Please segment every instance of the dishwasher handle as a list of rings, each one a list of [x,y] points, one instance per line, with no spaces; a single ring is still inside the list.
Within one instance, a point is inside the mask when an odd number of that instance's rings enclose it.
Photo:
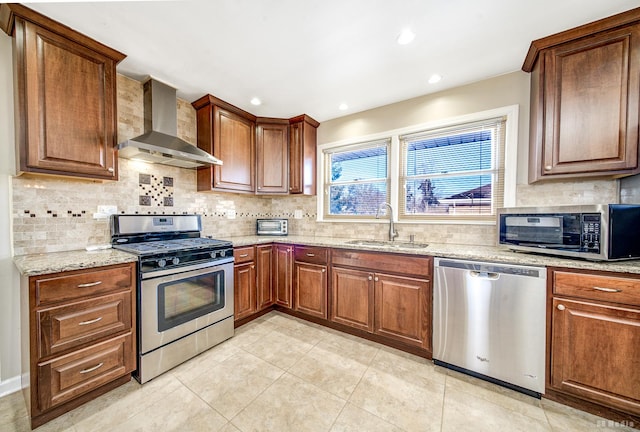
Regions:
[[[499,273],[491,272],[471,271],[469,271],[470,276],[476,278],[480,278],[490,280],[497,280],[501,277]]]

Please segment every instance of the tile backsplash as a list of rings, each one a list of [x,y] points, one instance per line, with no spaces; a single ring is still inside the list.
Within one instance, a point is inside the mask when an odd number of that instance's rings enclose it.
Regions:
[[[317,222],[316,197],[298,196],[270,197],[225,193],[196,192],[196,171],[192,170],[119,159],[119,182],[102,182],[77,179],[24,175],[12,178],[14,254],[18,255],[82,249],[89,245],[110,243],[108,219],[93,219],[99,205],[116,205],[120,214],[201,214],[203,222],[203,234],[221,238],[254,234],[256,218],[282,217],[290,219],[289,234],[324,237],[384,239],[387,232],[387,223],[361,223]],[[555,183],[517,186],[517,205],[534,205],[612,203],[619,202],[621,192],[616,180]],[[408,240],[410,235],[414,235],[416,241],[478,245],[495,245],[496,232],[494,225],[416,224],[397,224],[400,240]],[[143,134],[143,92],[141,82],[118,75],[118,142]],[[196,142],[196,112],[188,102],[178,99],[178,136],[192,144]],[[632,195],[637,182],[623,189],[624,195]],[[302,219],[294,219],[295,210],[302,210]]]

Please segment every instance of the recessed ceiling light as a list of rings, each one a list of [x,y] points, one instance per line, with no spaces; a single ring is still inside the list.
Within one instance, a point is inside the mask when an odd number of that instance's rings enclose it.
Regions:
[[[439,82],[442,78],[443,77],[437,74],[434,74],[429,77],[428,82],[430,84],[434,84]]]
[[[413,41],[415,37],[415,33],[413,32],[409,29],[405,29],[398,35],[397,39],[397,43],[401,45],[405,45],[408,44]]]
[[[348,105],[345,103],[341,103],[338,108],[343,111],[348,109]]]
[[[260,99],[256,97],[255,97],[251,99],[250,103],[253,105],[258,106],[262,103]]]

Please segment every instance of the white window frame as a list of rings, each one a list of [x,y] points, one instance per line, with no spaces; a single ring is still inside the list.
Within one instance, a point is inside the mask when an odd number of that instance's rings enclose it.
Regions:
[[[335,217],[325,218],[324,211],[324,205],[327,195],[327,185],[325,181],[325,163],[324,150],[332,148],[365,142],[391,138],[390,152],[388,156],[390,165],[389,172],[390,181],[389,190],[390,203],[397,211],[399,202],[400,178],[400,136],[415,133],[426,130],[449,127],[466,123],[470,123],[503,116],[505,117],[504,188],[503,207],[515,207],[516,195],[519,105],[511,105],[498,108],[449,118],[369,135],[349,138],[334,142],[319,145],[317,153],[317,181],[319,185],[317,199],[317,222],[381,222],[375,218],[357,217]],[[458,219],[444,220],[440,218],[435,220],[426,215],[424,219],[413,218],[409,220],[405,219],[398,220],[399,212],[394,210],[394,221],[403,224],[470,224],[495,225],[496,220],[468,219]]]

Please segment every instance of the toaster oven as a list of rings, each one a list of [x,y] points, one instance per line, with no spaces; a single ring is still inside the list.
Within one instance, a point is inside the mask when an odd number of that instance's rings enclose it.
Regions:
[[[288,234],[288,219],[257,219],[257,235],[269,235],[282,236]]]

